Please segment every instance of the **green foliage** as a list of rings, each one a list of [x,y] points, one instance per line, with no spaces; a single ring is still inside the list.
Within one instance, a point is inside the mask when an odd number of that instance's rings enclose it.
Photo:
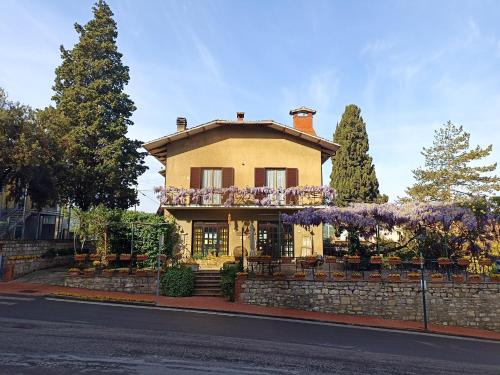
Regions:
[[[157,254],[164,254],[171,258],[179,239],[175,222],[166,220],[161,216],[149,213],[106,208],[103,204],[85,211],[76,209],[77,223],[73,229],[84,248],[86,241],[94,241],[98,253],[107,253],[130,253],[132,244],[132,231],[133,233],[133,252],[137,254],[147,254],[149,259],[145,264],[155,267]],[[162,233],[164,237],[164,246],[159,249],[159,240]]]
[[[179,267],[169,267],[165,272],[161,279],[160,288],[161,294],[163,295],[175,297],[182,297],[191,296],[194,291],[195,279],[195,275],[193,271],[189,268]]]
[[[421,153],[425,157],[424,167],[416,169],[413,173],[416,183],[405,191],[411,199],[422,201],[431,200],[435,201],[458,200],[468,196],[489,194],[500,190],[500,178],[490,174],[496,170],[497,163],[479,166],[478,162],[489,155],[492,150],[492,145],[482,148],[477,146],[471,150],[469,145],[470,134],[464,131],[462,126],[456,126],[449,121],[435,132],[434,140],[432,146],[428,148],[424,147]]]
[[[93,8],[94,18],[83,26],[75,23],[75,29],[79,36],[79,40],[72,49],[61,48],[62,63],[56,70],[53,99],[57,105],[55,109],[47,109],[55,123],[59,124],[60,143],[64,146],[64,179],[59,186],[61,194],[66,200],[84,210],[102,204],[110,208],[127,208],[138,202],[134,187],[137,183],[137,179],[146,169],[144,162],[145,152],[138,152],[141,142],[127,138],[127,128],[134,124],[130,119],[135,108],[134,104],[127,94],[123,91],[129,80],[129,68],[122,63],[122,54],[118,52],[116,43],[117,35],[117,28],[110,8],[103,0],[99,0]]]
[[[355,105],[347,105],[340,122],[338,123],[333,137],[333,141],[339,144],[340,148],[332,158],[332,169],[330,185],[337,190],[337,203],[343,205],[349,202],[371,202],[387,200],[387,196],[381,196],[379,193],[379,186],[372,160],[368,153],[369,147],[368,136],[366,130],[366,126],[361,115],[361,110]]]
[[[39,208],[53,203],[58,199],[57,184],[60,156],[57,140],[52,133],[48,131],[43,113],[35,111],[29,107],[9,101],[4,90],[0,88],[0,186],[7,186],[10,197],[16,200],[21,200],[26,192],[29,195],[34,206]]]
[[[220,270],[221,280],[220,284],[221,288],[221,292],[222,296],[230,300],[230,301],[234,301],[235,297],[235,291],[236,275],[238,271],[238,266],[234,264],[230,264],[226,265]]]

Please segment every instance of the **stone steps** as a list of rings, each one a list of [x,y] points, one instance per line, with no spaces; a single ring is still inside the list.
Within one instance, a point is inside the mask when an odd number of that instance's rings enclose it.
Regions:
[[[195,285],[194,296],[220,296],[220,275],[218,270],[214,271],[205,270],[203,271],[196,271],[195,274],[196,277],[195,281]]]

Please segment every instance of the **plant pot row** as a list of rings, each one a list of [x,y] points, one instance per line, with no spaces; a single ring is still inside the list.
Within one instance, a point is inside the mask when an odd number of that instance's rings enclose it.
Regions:
[[[133,256],[130,254],[119,254],[119,258],[117,254],[110,254],[103,257],[108,261],[114,261],[118,259],[122,261],[130,261],[133,257],[139,262],[148,260],[148,255],[140,254]],[[91,261],[97,261],[102,260],[103,256],[99,254],[89,254],[91,255],[83,254],[77,254],[73,257],[75,261],[80,262],[87,260],[87,255]]]

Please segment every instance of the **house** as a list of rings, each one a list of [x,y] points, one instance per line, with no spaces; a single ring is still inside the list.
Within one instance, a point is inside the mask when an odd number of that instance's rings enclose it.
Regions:
[[[8,195],[7,188],[0,186],[0,239],[64,239],[69,238],[69,217],[65,217],[64,213],[59,206],[51,207],[45,207],[39,210],[35,209],[29,196],[17,201],[10,199]]]
[[[179,225],[185,249],[197,260],[211,255],[217,257],[239,257],[243,251],[246,256],[252,253],[270,255],[274,257],[322,254],[322,227],[315,227],[311,232],[298,226],[288,226],[281,223],[281,213],[291,213],[310,206],[322,206],[332,199],[330,187],[322,187],[322,164],[334,154],[339,146],[318,136],[313,127],[314,110],[303,107],[290,111],[293,118],[293,128],[270,120],[249,121],[245,119],[243,112],[238,112],[235,120],[214,120],[188,129],[186,118],[177,118],[177,132],[146,143],[143,147],[164,165],[165,188],[163,192],[162,207],[166,215],[174,218]]]

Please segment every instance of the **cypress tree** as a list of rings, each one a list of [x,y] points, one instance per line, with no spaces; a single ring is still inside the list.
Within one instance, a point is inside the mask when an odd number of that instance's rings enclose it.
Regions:
[[[343,205],[352,202],[371,202],[387,200],[387,196],[380,196],[379,191],[379,186],[372,160],[368,153],[369,147],[368,136],[366,130],[366,126],[361,115],[361,110],[355,105],[351,104],[346,107],[341,119],[340,123],[338,123],[333,137],[333,141],[341,146],[332,159],[332,169],[330,186],[336,189],[337,195],[337,204]]]
[[[111,10],[104,0],[100,0],[92,7],[94,18],[83,26],[75,23],[75,29],[79,36],[79,40],[72,49],[68,50],[61,46],[62,63],[56,70],[53,100],[59,117],[58,122],[67,124],[60,131],[65,152],[64,157],[66,166],[65,175],[60,188],[68,201],[83,209],[102,204],[110,208],[127,208],[138,202],[134,187],[137,183],[137,179],[147,168],[144,164],[145,153],[137,151],[141,146],[141,142],[127,138],[127,128],[133,124],[130,118],[135,108],[134,103],[124,91],[129,79],[129,68],[122,63],[122,54],[118,52],[116,43],[117,35],[117,27]]]

